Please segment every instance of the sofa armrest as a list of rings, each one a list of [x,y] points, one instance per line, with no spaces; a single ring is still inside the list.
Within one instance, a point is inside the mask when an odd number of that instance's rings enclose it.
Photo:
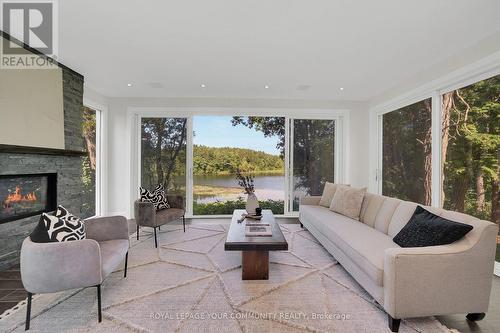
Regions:
[[[299,204],[300,205],[319,205],[320,199],[321,201],[321,196],[302,196],[304,197],[300,197]]]
[[[493,275],[495,257],[497,226],[492,223],[483,229],[479,237],[475,239],[466,237],[458,242],[449,245],[417,248],[390,248],[385,251],[384,266],[384,309],[394,318],[401,318],[460,313],[474,313],[487,312]]]
[[[135,221],[138,226],[155,227],[156,225],[156,210],[154,204],[149,202],[143,202],[137,199],[134,203],[134,213]]]
[[[85,220],[86,238],[95,240],[99,242],[103,241],[119,239],[129,239],[128,223],[126,218],[123,216],[109,216],[107,217],[101,217],[93,218]]]
[[[27,291],[34,293],[49,293],[72,289],[98,285],[102,282],[101,269],[101,261],[100,248],[96,240],[88,239],[64,242],[34,243],[28,236],[23,242],[21,250],[20,266],[21,270],[21,276],[24,287]]]
[[[174,208],[185,209],[184,197],[181,195],[167,195],[167,199],[170,206],[170,207]]]

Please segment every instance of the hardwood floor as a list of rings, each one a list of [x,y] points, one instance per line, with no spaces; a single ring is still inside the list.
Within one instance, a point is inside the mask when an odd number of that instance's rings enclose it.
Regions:
[[[19,266],[15,266],[5,271],[0,272],[0,313],[2,313],[6,310],[13,307],[20,301],[26,298],[26,292],[23,287],[19,270]]]
[[[500,332],[500,277],[494,276],[490,300],[490,306],[485,318],[481,321],[475,322],[470,322],[465,319],[465,315],[456,315],[438,316],[437,319],[449,328],[455,329],[463,333],[474,332],[480,332],[495,333]]]

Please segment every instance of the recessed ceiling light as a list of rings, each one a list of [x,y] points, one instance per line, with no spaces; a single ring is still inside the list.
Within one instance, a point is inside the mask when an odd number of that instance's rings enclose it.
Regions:
[[[201,88],[206,88],[206,85],[205,84],[201,84]]]
[[[264,87],[265,89],[269,89],[271,87],[269,85],[265,85]]]
[[[127,83],[127,86],[130,87],[132,86],[132,83]]]
[[[341,86],[340,91],[343,91],[345,89],[342,87]]]

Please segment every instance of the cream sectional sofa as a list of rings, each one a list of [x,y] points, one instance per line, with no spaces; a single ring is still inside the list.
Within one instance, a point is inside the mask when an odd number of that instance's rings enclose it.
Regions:
[[[470,224],[474,227],[464,238],[450,245],[412,248],[402,248],[393,242],[393,238],[409,220],[418,204],[384,196],[366,193],[363,201],[359,221],[344,216],[331,211],[327,208],[319,205],[320,196],[303,197],[300,202],[299,219],[302,226],[306,227],[337,260],[374,298],[387,311],[390,329],[397,333],[401,318],[462,313],[468,313],[468,320],[481,320],[488,308],[495,259],[496,237],[499,229],[496,224],[464,214],[431,207],[423,207],[433,213],[449,220]]]

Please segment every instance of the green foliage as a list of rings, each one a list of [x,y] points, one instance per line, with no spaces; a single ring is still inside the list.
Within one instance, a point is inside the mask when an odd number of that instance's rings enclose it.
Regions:
[[[82,173],[81,178],[83,185],[83,190],[81,194],[82,204],[82,209],[81,214],[83,218],[95,215],[95,191],[96,167],[95,163],[96,159],[96,152],[95,148],[96,140],[96,112],[90,108],[84,107],[82,111],[83,115],[82,132],[85,143],[86,144],[87,156],[82,158]]]
[[[447,152],[444,162],[444,207],[468,213],[477,217],[500,223],[499,200],[498,186],[499,182],[500,164],[500,75],[476,83],[461,89],[451,92],[452,104],[450,110],[449,143]]]
[[[231,215],[235,209],[245,209],[245,202],[242,198],[237,200],[227,201],[222,202],[204,203],[193,203],[193,211],[194,215]],[[266,200],[264,201],[259,201],[260,207],[263,209],[271,209],[274,214],[284,214],[284,201],[280,200]]]
[[[187,118],[142,118],[141,129],[141,162],[142,166],[141,179],[141,185],[147,188],[153,188],[159,184],[163,184],[168,192],[182,193],[182,189],[185,185],[185,181],[186,159],[187,135]]]
[[[234,116],[231,122],[233,126],[242,125],[247,127],[251,129],[254,128],[255,130],[263,133],[265,137],[279,136],[280,140],[277,144],[276,148],[280,150],[280,154],[283,160],[284,159],[285,137],[285,117],[264,117],[252,116],[250,117]]]
[[[324,185],[326,181],[333,182],[334,178],[335,121],[331,120],[320,120],[298,119],[293,122],[294,131],[293,154],[293,173],[295,180],[294,189],[304,189],[307,194],[312,195],[321,195]],[[294,205],[297,209],[299,207]]]
[[[417,202],[425,204],[425,200],[424,196],[425,190],[424,186],[425,170],[425,148],[424,144],[426,136],[431,128],[431,119],[430,98],[385,114],[383,116],[383,144],[382,193],[387,196],[396,197],[405,200]],[[425,143],[431,148],[430,147],[430,142]]]
[[[500,194],[499,190],[500,158],[500,75],[442,95],[443,97],[442,150],[442,196],[444,208],[466,213],[481,218],[500,223]],[[430,137],[431,119],[430,100],[426,100],[383,115],[383,194],[423,203],[426,186],[425,180],[430,176],[430,162],[425,158],[431,147]],[[426,183],[429,188],[430,182]]]
[[[195,145],[193,157],[193,171],[194,175],[212,175],[235,174],[238,168],[244,172],[261,173],[275,172],[280,173],[284,171],[284,161],[278,156],[269,154],[261,151],[257,151],[249,149],[222,147],[211,147]]]

